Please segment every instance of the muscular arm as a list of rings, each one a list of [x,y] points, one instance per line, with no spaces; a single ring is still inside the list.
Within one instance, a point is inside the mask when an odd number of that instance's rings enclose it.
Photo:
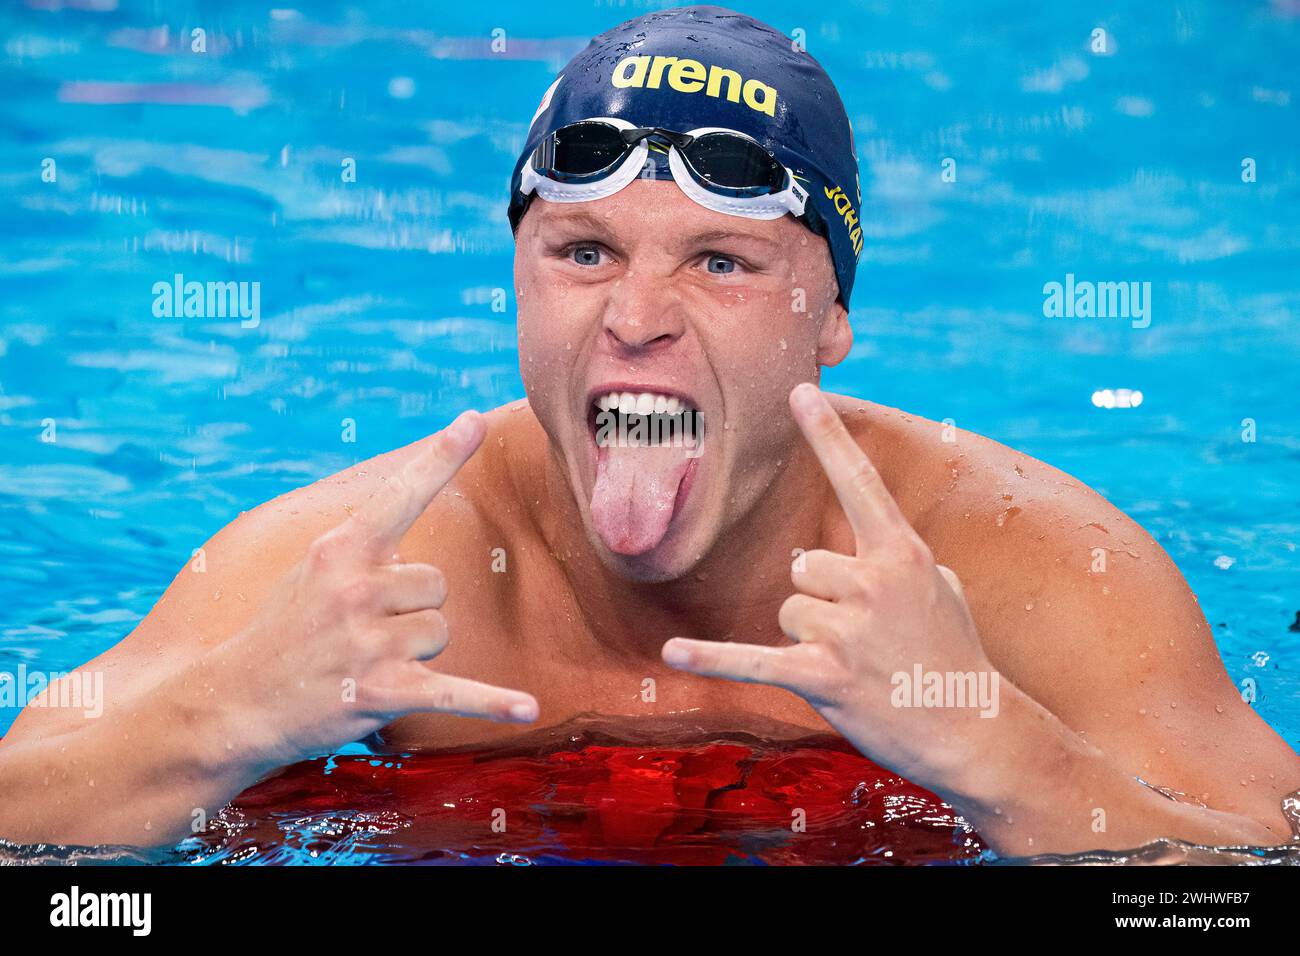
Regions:
[[[151,611],[127,637],[74,673],[103,674],[103,714],[90,718],[80,710],[41,706],[40,698],[22,712],[0,744],[0,836],[19,842],[161,844],[186,836],[195,809],[209,817],[232,796],[275,767],[259,754],[248,730],[255,719],[237,685],[224,686],[214,650],[246,627],[277,581],[301,558],[312,539],[347,516],[330,505],[324,486],[308,486],[242,514],[204,545],[202,552],[183,568]]]
[[[126,694],[114,694],[102,717],[84,720],[83,725],[28,718],[0,743],[0,835],[12,841],[81,844],[115,843],[144,846],[171,843],[190,833],[190,821],[210,818],[232,797],[279,763],[262,758],[246,735],[249,719],[233,700],[215,708],[199,687],[212,685],[199,663],[171,659],[156,666],[153,686]]]
[[[531,696],[436,672],[425,663],[447,647],[449,629],[440,611],[447,594],[446,576],[429,563],[408,563],[400,552],[428,553],[403,538],[484,438],[481,416],[463,416],[453,428],[241,516],[208,544],[202,559],[181,572],[153,611],[127,639],[80,670],[104,672],[103,714],[88,719],[79,711],[29,706],[0,745],[0,836],[24,842],[160,844],[185,835],[200,809],[205,818],[271,768],[359,739],[404,713],[431,711],[517,722],[533,721],[538,706]],[[435,520],[431,529],[454,541],[454,522]]]
[[[1002,721],[1017,728],[1014,746],[1007,740],[1000,758],[971,761],[989,769],[963,782],[964,798],[983,833],[1013,854],[1132,848],[1162,836],[1213,845],[1286,843],[1293,836],[1280,807],[1284,797],[1300,787],[1300,758],[1244,701],[1224,670],[1208,623],[1174,563],[1142,529],[1095,494],[1071,482],[1064,489],[1050,478],[1055,494],[1035,494],[1033,466],[1024,465],[1030,477],[1013,483],[1021,510],[986,537],[986,548],[947,555],[965,584],[966,597],[990,660],[1016,689],[1004,688]],[[1155,786],[1174,794],[1176,802],[1155,791]]]

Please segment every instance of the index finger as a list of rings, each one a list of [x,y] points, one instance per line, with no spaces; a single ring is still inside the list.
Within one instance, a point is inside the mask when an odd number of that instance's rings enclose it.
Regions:
[[[423,665],[414,665],[392,691],[385,704],[395,713],[407,713],[420,711],[446,713],[464,717],[477,717],[503,722],[527,723],[538,719],[539,704],[532,694],[433,671]]]
[[[881,527],[901,530],[907,523],[872,462],[848,431],[843,422],[816,386],[803,382],[792,390],[790,402],[796,421],[819,460],[844,510],[859,546],[878,538]]]
[[[485,427],[481,417],[476,411],[465,411],[443,430],[425,441],[425,445],[398,471],[386,479],[378,491],[348,519],[349,526],[360,536],[360,546],[366,556],[374,560],[389,561],[406,532],[427,507],[433,498],[457,472],[477,449],[484,437]]]
[[[819,670],[817,663],[807,652],[806,645],[773,646],[690,639],[675,636],[663,645],[660,656],[670,667],[703,676],[723,678],[745,683],[769,684],[806,696],[816,687]]]

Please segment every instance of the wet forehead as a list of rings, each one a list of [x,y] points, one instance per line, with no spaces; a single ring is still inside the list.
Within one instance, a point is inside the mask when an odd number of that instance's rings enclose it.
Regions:
[[[537,215],[536,225],[548,233],[608,239],[625,243],[648,240],[664,248],[686,247],[727,240],[745,242],[775,252],[786,250],[793,253],[792,243],[797,244],[807,230],[789,216],[763,221],[728,215],[703,208],[684,195],[670,182],[638,182],[605,199],[581,203],[552,203],[535,198],[528,216]]]

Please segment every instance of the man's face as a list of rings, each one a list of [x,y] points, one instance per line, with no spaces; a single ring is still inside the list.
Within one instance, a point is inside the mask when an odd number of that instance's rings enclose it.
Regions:
[[[668,581],[687,573],[757,504],[800,439],[787,405],[790,390],[801,381],[817,381],[819,365],[835,364],[847,353],[851,338],[826,242],[789,216],[761,222],[709,211],[688,198],[670,181],[639,180],[604,200],[555,204],[535,197],[518,230],[515,263],[521,372],[530,403],[576,496],[587,534],[605,566],[624,577],[646,581]],[[618,394],[626,411],[634,395],[641,402],[623,422],[635,436],[636,415],[654,404],[654,415],[676,415],[679,430],[692,409],[703,419],[699,445],[663,438],[680,432],[659,431],[659,445],[598,442],[601,400]],[[648,417],[639,423],[655,434]]]

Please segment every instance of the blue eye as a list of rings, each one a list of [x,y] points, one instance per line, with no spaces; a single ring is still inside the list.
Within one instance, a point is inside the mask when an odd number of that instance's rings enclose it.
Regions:
[[[708,272],[715,274],[729,274],[734,271],[736,264],[734,260],[726,256],[714,254],[709,257],[707,264]]]
[[[579,264],[586,265],[595,265],[600,263],[600,250],[594,246],[577,246],[572,251],[573,260]]]

